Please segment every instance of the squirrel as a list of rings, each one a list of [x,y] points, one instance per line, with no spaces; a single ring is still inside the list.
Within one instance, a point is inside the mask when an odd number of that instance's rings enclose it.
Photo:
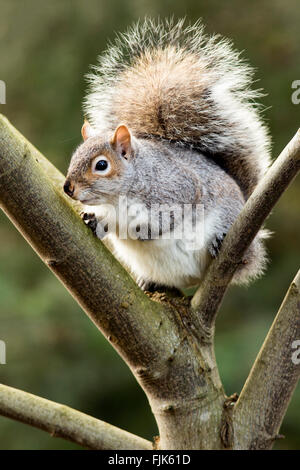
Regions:
[[[136,24],[125,33],[117,35],[115,42],[99,59],[98,64],[88,76],[89,90],[84,103],[84,110],[87,118],[82,127],[83,142],[73,154],[64,186],[65,193],[89,207],[82,217],[100,239],[108,240],[117,258],[126,266],[142,289],[160,286],[180,289],[199,285],[209,265],[218,252],[229,229],[270,164],[270,139],[255,102],[262,93],[251,90],[253,71],[234,49],[230,41],[217,35],[207,36],[200,21],[186,27],[185,20],[146,20]],[[267,235],[266,230],[260,230],[239,264],[231,282],[244,285],[264,272],[266,264],[266,255],[263,240]],[[187,218],[191,221],[188,231],[181,231]],[[126,217],[121,231],[121,219],[126,212]],[[184,212],[175,217],[178,208]],[[115,230],[107,229],[115,222]],[[120,198],[124,198],[124,204],[120,206]],[[199,206],[200,220],[196,216]],[[181,236],[175,236],[178,228]],[[169,208],[169,218],[165,217]]]

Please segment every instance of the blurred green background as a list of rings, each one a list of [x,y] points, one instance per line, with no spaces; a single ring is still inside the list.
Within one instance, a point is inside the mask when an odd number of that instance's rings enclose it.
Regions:
[[[0,0],[0,78],[7,84],[7,104],[0,106],[0,111],[65,174],[72,150],[79,144],[82,119],[81,103],[86,87],[84,75],[116,31],[122,31],[133,21],[146,16],[185,16],[192,21],[202,17],[209,32],[218,32],[233,39],[236,46],[257,70],[257,87],[263,87],[269,95],[261,101],[267,108],[265,116],[273,138],[273,157],[277,155],[294,134],[299,124],[300,105],[291,104],[292,82],[300,79],[299,60],[299,40],[300,6],[298,0],[231,0],[223,1],[175,0],[53,0],[46,2],[35,0]],[[43,264],[2,212],[0,212],[0,339],[7,343],[7,365],[0,365],[0,381],[4,383],[73,407],[150,439],[157,431],[146,398],[123,362],[59,282]],[[271,262],[266,275],[248,288],[232,288],[226,298],[219,316],[216,339],[216,355],[227,394],[240,391],[255,357],[286,291],[298,268],[300,224],[299,215],[300,186],[298,180],[288,189],[268,219],[267,226],[275,235],[267,242]],[[45,433],[0,417],[0,449],[69,449],[78,447],[59,439],[53,439]],[[276,443],[276,448],[300,449],[300,390],[298,386],[281,429],[286,438]]]

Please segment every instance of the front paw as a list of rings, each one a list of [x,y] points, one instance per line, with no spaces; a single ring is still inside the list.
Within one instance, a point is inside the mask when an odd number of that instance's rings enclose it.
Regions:
[[[96,217],[94,213],[88,213],[83,212],[81,215],[82,219],[86,225],[90,228],[95,236],[97,236],[97,233],[96,233],[98,222]]]

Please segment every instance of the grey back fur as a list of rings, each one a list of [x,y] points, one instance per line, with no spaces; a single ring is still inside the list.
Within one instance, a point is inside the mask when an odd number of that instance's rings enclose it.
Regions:
[[[209,37],[204,33],[202,24],[198,22],[193,25],[185,25],[184,20],[175,23],[171,21],[154,21],[149,19],[136,24],[125,33],[118,36],[113,44],[99,58],[98,64],[89,76],[90,88],[85,101],[84,109],[89,121],[97,133],[111,132],[122,122],[130,128],[134,136],[166,140],[197,149],[212,158],[234,178],[241,188],[246,198],[250,195],[259,180],[269,166],[270,139],[260,116],[255,100],[261,95],[260,91],[251,90],[253,71],[240,57],[239,53],[234,50],[229,40],[216,35]]]

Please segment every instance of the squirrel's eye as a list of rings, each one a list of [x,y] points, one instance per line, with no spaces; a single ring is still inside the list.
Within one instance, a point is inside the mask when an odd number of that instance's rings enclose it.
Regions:
[[[102,155],[94,159],[92,166],[92,169],[93,173],[98,174],[103,176],[108,174],[109,173],[111,169],[111,165],[109,161],[105,156]]]
[[[108,165],[107,161],[105,160],[99,160],[95,166],[95,169],[98,171],[105,171],[107,169]]]

